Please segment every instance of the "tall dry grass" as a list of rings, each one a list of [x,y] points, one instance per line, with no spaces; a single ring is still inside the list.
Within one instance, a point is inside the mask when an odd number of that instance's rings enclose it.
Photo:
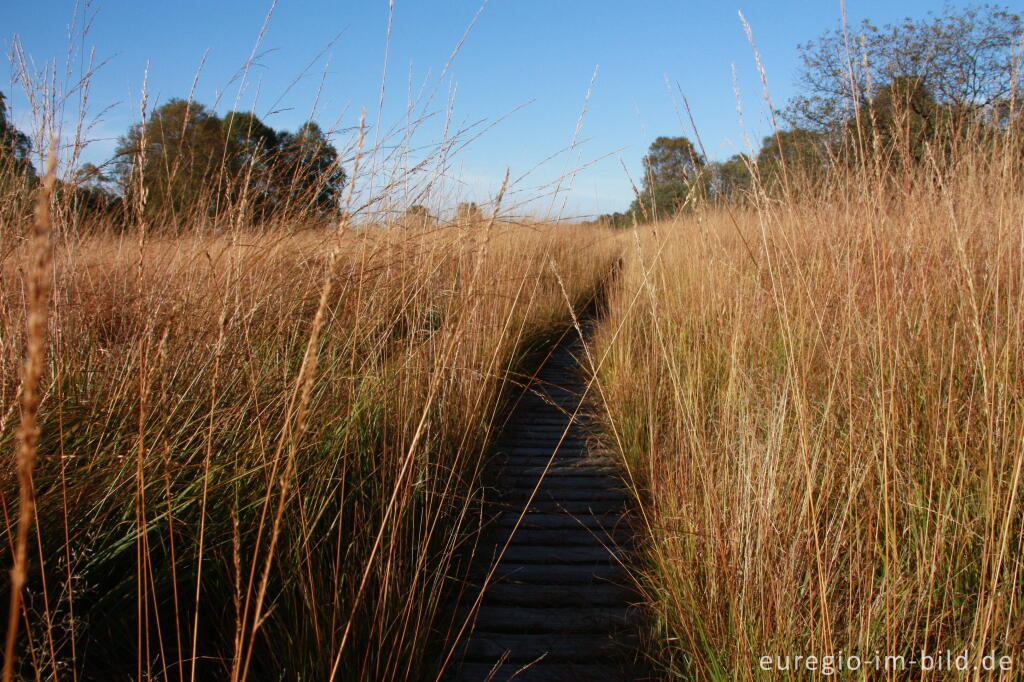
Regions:
[[[968,652],[970,671],[933,673],[937,679],[1020,679],[1024,646],[1024,512],[1024,208],[1020,138],[1010,128],[1000,135],[968,135],[949,157],[913,164],[866,134],[863,153],[798,191],[769,193],[756,180],[750,208],[710,210],[637,230],[596,342],[608,430],[617,441],[638,491],[648,535],[642,580],[657,621],[653,647],[670,676],[702,680],[743,680],[822,676],[822,656],[833,655],[832,671],[846,679],[918,679],[921,669],[836,671],[839,656],[920,658],[920,652]],[[779,672],[774,656],[817,655],[816,671]],[[1013,657],[1013,670],[975,671],[985,653]],[[760,656],[774,657],[765,671]]]
[[[445,206],[461,199],[448,179],[455,154],[488,127],[453,122],[452,99],[438,112],[432,103],[445,76],[409,104],[399,125],[361,115],[357,127],[325,131],[339,155],[316,183],[294,168],[287,209],[260,217],[253,208],[275,159],[252,153],[243,169],[214,164],[196,180],[188,150],[165,155],[167,188],[145,174],[147,158],[161,150],[145,141],[121,162],[132,168],[113,200],[75,182],[75,167],[89,139],[88,92],[97,64],[75,51],[85,43],[91,15],[77,18],[65,75],[51,61],[38,68],[16,39],[12,45],[12,68],[29,104],[34,138],[61,138],[57,188],[44,198],[52,218],[52,275],[39,272],[28,238],[39,185],[6,156],[0,165],[0,449],[13,454],[21,407],[34,399],[19,370],[26,356],[37,363],[39,340],[48,362],[39,374],[38,447],[22,468],[0,471],[0,529],[12,560],[25,569],[25,583],[0,586],[19,624],[7,664],[19,678],[45,680],[433,679],[445,652],[435,650],[457,624],[447,602],[456,594],[479,530],[485,448],[504,393],[531,347],[570,323],[570,306],[584,306],[601,286],[616,252],[606,230],[508,221],[519,188],[506,186],[483,212],[449,223],[401,218],[410,205]],[[32,286],[48,280],[49,322],[41,339]],[[348,178],[335,207],[316,201],[338,167]],[[154,194],[171,195],[185,175],[193,180],[186,202],[146,202]],[[154,113],[144,81],[137,116],[143,125]],[[239,102],[263,34],[236,80]],[[27,545],[17,543],[19,528],[29,531]]]
[[[12,556],[23,557],[16,529],[30,529],[26,584],[1,588],[18,619],[15,673],[27,679],[422,679],[434,676],[435,654],[451,615],[447,606],[478,531],[482,454],[503,393],[532,344],[569,322],[570,304],[583,305],[598,289],[613,257],[607,231],[542,224],[518,225],[480,216],[446,225],[395,219],[411,201],[438,200],[436,187],[465,131],[447,136],[411,170],[401,163],[416,129],[429,115],[410,110],[403,147],[383,138],[367,149],[365,115],[339,153],[350,180],[337,215],[309,206],[254,225],[247,202],[260,187],[245,184],[258,173],[220,171],[197,195],[193,214],[148,211],[141,172],[111,209],[90,214],[80,192],[64,181],[46,199],[52,218],[50,319],[44,338],[23,332],[38,306],[29,289],[40,279],[26,235],[36,185],[15,167],[0,170],[0,447],[13,453],[20,400],[34,400],[18,369],[40,339],[49,359],[41,374],[36,465],[0,473],[2,528]],[[31,94],[38,130],[59,132],[61,94],[35,84],[22,59],[21,77]],[[78,136],[64,152],[78,155]],[[323,188],[302,185],[303,197]]]
[[[532,343],[566,322],[569,313],[556,277],[571,283],[578,304],[592,294],[608,258],[600,230],[497,225],[431,230],[352,230],[338,235],[257,233],[148,239],[96,237],[57,247],[49,364],[44,375],[40,443],[33,488],[38,501],[20,647],[20,674],[31,679],[422,679],[430,676],[431,650],[462,555],[473,544],[483,451],[503,386],[516,379],[517,361]],[[2,447],[10,451],[17,418],[18,364],[24,342],[23,262],[15,254],[4,263],[2,309]],[[10,542],[18,515],[16,479],[8,468],[1,486],[5,534]]]

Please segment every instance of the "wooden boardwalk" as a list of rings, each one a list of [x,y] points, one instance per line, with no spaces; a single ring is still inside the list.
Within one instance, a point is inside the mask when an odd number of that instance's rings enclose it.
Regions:
[[[558,344],[519,399],[496,444],[501,468],[496,480],[495,517],[459,609],[470,624],[444,677],[454,682],[481,682],[489,680],[620,682],[648,679],[637,659],[637,641],[642,617],[623,564],[632,549],[628,498],[614,461],[596,444],[596,431],[581,408],[583,385],[577,356],[582,346],[577,338]]]

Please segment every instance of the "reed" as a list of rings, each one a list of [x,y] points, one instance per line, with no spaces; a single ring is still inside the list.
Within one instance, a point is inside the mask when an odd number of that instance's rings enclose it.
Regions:
[[[968,652],[970,679],[1015,679],[1023,662],[1014,659],[1014,671],[974,672],[985,653],[1018,657],[1022,647],[1022,468],[1024,464],[1024,357],[1024,209],[1019,129],[1012,124],[993,136],[991,126],[972,127],[947,154],[933,146],[923,164],[901,156],[902,138],[885,142],[865,133],[860,151],[835,159],[825,177],[808,178],[791,169],[788,187],[770,190],[767,177],[757,176],[746,208],[713,208],[636,230],[596,342],[607,429],[620,448],[642,505],[648,541],[640,578],[657,619],[651,647],[670,676],[701,680],[775,679],[782,671],[760,668],[760,656],[803,656],[888,655],[920,660],[920,652]],[[909,672],[871,670],[841,672],[845,679],[906,679]]]

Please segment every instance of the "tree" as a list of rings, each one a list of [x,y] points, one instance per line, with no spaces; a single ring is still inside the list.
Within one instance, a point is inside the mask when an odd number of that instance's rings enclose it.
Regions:
[[[406,209],[403,220],[403,224],[407,227],[431,227],[435,222],[426,206],[419,204],[415,204]]]
[[[272,152],[277,148],[280,136],[278,132],[265,124],[254,114],[250,112],[233,112],[228,113],[223,119],[222,125],[227,139],[230,154],[240,168],[250,164],[258,165],[265,159],[266,155]]]
[[[123,195],[130,205],[145,205],[147,214],[174,220],[175,224],[181,224],[181,219],[200,214],[213,214],[217,211],[220,184],[225,152],[225,141],[220,119],[202,104],[179,99],[173,99],[157,108],[144,124],[136,124],[119,141],[115,158],[115,174]]]
[[[706,165],[706,161],[697,151],[693,144],[685,137],[662,137],[655,138],[643,160],[644,172],[644,188],[648,190],[664,184],[681,182],[687,184],[691,182],[696,174]]]
[[[5,174],[9,171],[26,174],[34,178],[35,171],[30,158],[32,147],[30,138],[25,134],[17,129],[8,119],[6,100],[4,93],[0,91],[0,172]]]
[[[30,138],[15,127],[8,119],[8,112],[4,95],[0,91],[0,199],[0,247],[6,248],[8,234],[22,234],[22,230],[28,227],[30,223],[32,190],[39,182],[30,158],[32,147]]]
[[[630,222],[643,223],[672,217],[685,208],[692,194],[690,185],[681,181],[662,183],[653,188],[645,189],[632,203],[627,213]]]
[[[346,174],[340,165],[337,151],[330,143],[319,126],[314,122],[307,122],[295,134],[279,133],[275,155],[272,165],[272,174],[279,183],[276,187],[286,213],[293,213],[297,210],[307,213],[339,215],[342,192],[346,182]]]
[[[827,167],[829,157],[826,136],[815,131],[801,128],[792,128],[765,137],[756,160],[761,180],[770,188],[782,182],[785,174],[798,176],[804,179],[812,179],[820,174]]]
[[[228,165],[233,173],[235,194],[246,193],[246,200],[254,209],[255,217],[264,219],[276,216],[302,214],[339,215],[341,198],[346,179],[336,150],[316,123],[307,121],[295,134],[273,130],[251,112],[230,112],[223,119],[228,155]]]
[[[458,204],[456,211],[456,219],[459,223],[470,224],[481,222],[483,219],[483,214],[481,210],[475,202],[463,202]]]
[[[795,125],[821,132],[839,130],[878,93],[901,78],[909,78],[930,94],[938,104],[965,115],[998,106],[1024,84],[1016,55],[1024,24],[1019,16],[1003,7],[980,5],[956,10],[948,5],[939,16],[929,12],[924,19],[906,19],[900,24],[889,24],[879,28],[866,21],[846,37],[841,29],[827,31],[816,40],[800,47],[802,65],[798,78],[798,87],[804,92],[790,102],[784,115]],[[862,67],[866,58],[867,71]]]
[[[274,167],[274,155],[278,147],[279,133],[265,124],[252,112],[229,112],[223,119],[222,123],[227,155],[227,171],[231,179],[227,186],[233,205],[248,208],[253,219],[262,220],[274,215],[278,201],[277,180]]]
[[[899,152],[894,159],[921,162],[924,158],[930,142],[948,142],[955,133],[952,129],[956,116],[952,107],[939,105],[932,94],[919,78],[900,76],[879,91],[871,105],[873,131],[884,149],[896,148]]]
[[[624,228],[629,227],[635,224],[630,214],[626,213],[615,212],[611,214],[605,214],[598,217],[595,221],[597,225],[613,228]]]
[[[346,180],[337,152],[318,125],[310,121],[293,133],[273,130],[251,112],[230,112],[222,119],[201,104],[174,99],[159,107],[145,124],[136,124],[119,142],[113,173],[129,206],[144,205],[147,215],[163,217],[179,225],[186,219],[197,215],[216,216],[244,207],[242,215],[258,222],[281,217],[339,215],[341,196]]]
[[[711,195],[720,201],[728,203],[734,203],[743,201],[746,194],[751,188],[752,182],[751,167],[755,162],[745,154],[736,154],[724,162],[712,163]]]
[[[612,222],[622,223],[643,222],[671,216],[701,197],[707,196],[710,186],[710,174],[706,161],[686,137],[662,137],[655,138],[643,159],[644,175],[642,192],[633,202],[622,220],[616,219]]]
[[[88,215],[110,217],[115,213],[120,203],[119,199],[111,188],[112,180],[101,168],[91,163],[85,163],[74,172],[70,183],[59,183],[59,189],[67,194],[70,202],[76,210],[76,214],[83,216]]]

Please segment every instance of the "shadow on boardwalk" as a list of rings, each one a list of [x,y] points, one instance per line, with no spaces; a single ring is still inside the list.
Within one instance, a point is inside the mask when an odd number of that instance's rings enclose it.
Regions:
[[[597,441],[597,430],[588,419],[579,359],[583,344],[574,332],[557,344],[518,400],[497,442],[496,500],[492,506],[493,517],[459,606],[460,622],[468,623],[442,679],[450,682],[583,680],[592,682],[654,679],[640,662],[638,637],[643,615],[622,563],[630,561],[633,536],[628,498],[614,461]]]

